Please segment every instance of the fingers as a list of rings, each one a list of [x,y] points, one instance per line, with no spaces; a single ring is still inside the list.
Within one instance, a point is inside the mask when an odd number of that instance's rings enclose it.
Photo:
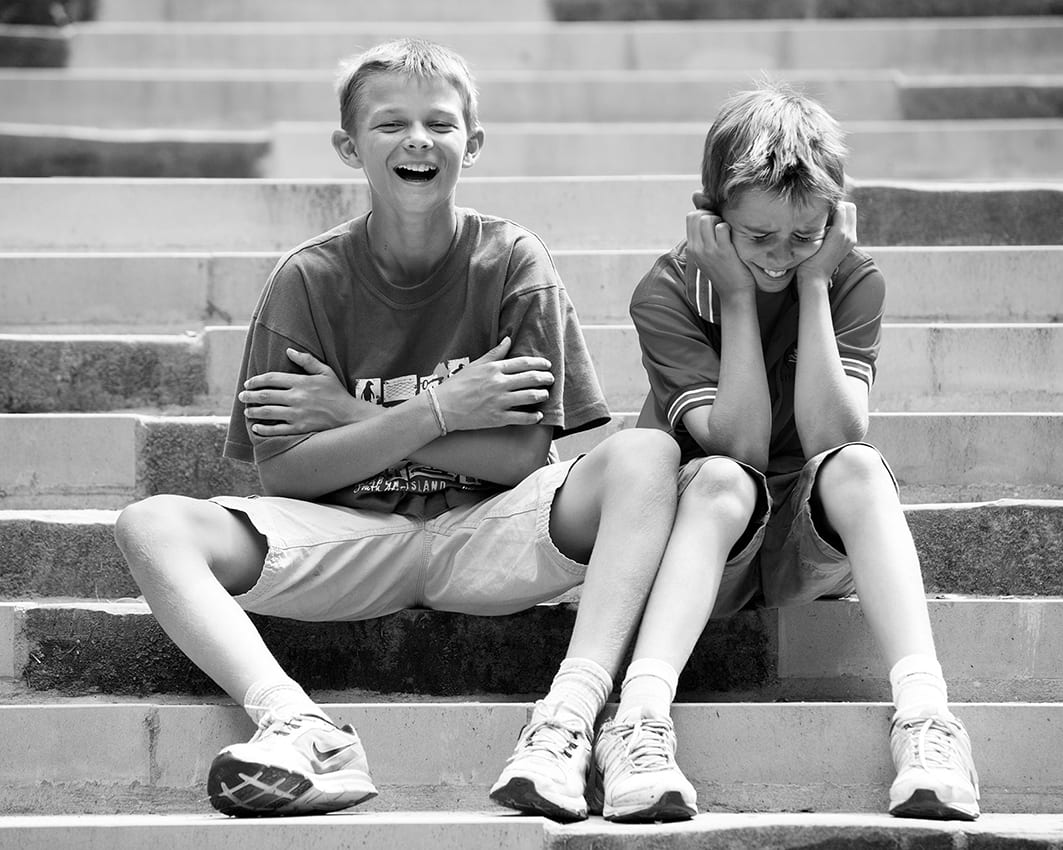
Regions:
[[[471,363],[470,365],[493,362],[505,358],[511,346],[511,338],[507,335],[495,346],[479,358]]]
[[[529,355],[515,358],[510,358],[499,362],[498,367],[502,374],[512,376],[526,378],[538,384],[549,382],[553,383],[553,378],[550,361],[542,357]]]
[[[333,370],[323,362],[318,360],[312,355],[306,352],[301,352],[291,348],[286,348],[286,354],[290,360],[309,374],[332,374]]]
[[[251,390],[276,389],[283,390],[292,388],[298,378],[303,377],[293,373],[279,372],[268,372],[248,378],[244,383],[244,390]],[[246,401],[242,397],[240,401]]]

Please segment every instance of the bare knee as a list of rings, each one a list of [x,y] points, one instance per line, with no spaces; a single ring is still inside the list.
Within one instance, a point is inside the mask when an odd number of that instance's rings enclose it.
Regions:
[[[205,565],[228,590],[246,589],[257,577],[266,553],[266,542],[243,518],[238,518],[221,506],[211,502],[177,495],[156,495],[126,507],[118,516],[115,526],[115,539],[136,581],[142,585],[144,579],[166,572],[190,572]]]
[[[817,475],[817,484],[821,492],[820,496],[826,504],[830,503],[842,507],[872,498],[877,494],[891,496],[895,495],[896,489],[891,476],[878,450],[865,444],[853,444],[842,447],[824,462]]]
[[[680,499],[681,509],[684,513],[691,510],[701,514],[708,514],[741,530],[749,523],[757,504],[757,483],[746,469],[734,460],[724,457],[712,457],[704,461],[684,490]]]
[[[663,431],[646,428],[635,428],[618,432],[599,446],[599,456],[596,460],[600,463],[603,480],[609,485],[627,490],[637,487],[659,488],[668,491],[674,491],[679,457],[679,450],[676,441]]]

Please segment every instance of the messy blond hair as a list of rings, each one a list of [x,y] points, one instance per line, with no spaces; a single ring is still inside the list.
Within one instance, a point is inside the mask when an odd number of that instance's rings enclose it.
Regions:
[[[832,208],[844,196],[846,147],[840,126],[819,103],[783,83],[766,81],[753,90],[743,92],[726,99],[706,137],[702,165],[702,183],[710,208],[717,211],[744,190],[758,189],[803,206],[816,201],[827,201]]]
[[[403,74],[412,79],[446,81],[456,89],[463,101],[463,113],[467,127],[471,130],[478,126],[477,105],[478,94],[471,74],[464,60],[455,52],[441,45],[421,39],[403,38],[382,43],[341,63],[335,86],[339,99],[341,127],[349,133],[354,133],[356,115],[361,103],[362,92],[368,79],[377,74]]]

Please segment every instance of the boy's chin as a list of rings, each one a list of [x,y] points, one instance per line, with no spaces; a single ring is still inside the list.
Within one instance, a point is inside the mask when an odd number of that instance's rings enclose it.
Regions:
[[[758,290],[767,293],[777,293],[786,289],[794,279],[795,274],[795,270],[791,269],[780,278],[773,278],[768,276],[758,269],[754,273],[754,277]]]

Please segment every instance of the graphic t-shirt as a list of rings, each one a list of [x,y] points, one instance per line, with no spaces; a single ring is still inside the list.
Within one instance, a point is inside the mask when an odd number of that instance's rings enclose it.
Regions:
[[[538,407],[556,437],[602,425],[610,419],[575,312],[545,246],[536,235],[510,221],[460,209],[454,242],[437,269],[425,280],[411,286],[396,286],[386,280],[369,253],[366,213],[300,245],[277,263],[252,314],[239,380],[269,371],[296,371],[285,352],[288,347],[307,352],[331,367],[352,396],[387,407],[403,403],[469,365],[508,335],[513,340],[508,356],[539,355],[551,360],[555,380],[548,400]],[[501,489],[499,485],[408,461],[322,497],[321,501],[388,511],[421,513],[426,495],[443,494],[446,506],[477,500]],[[261,437],[250,431],[239,399],[233,405],[224,454],[237,460],[260,462],[286,451],[311,435]]]
[[[682,425],[685,412],[714,402],[719,379],[722,332],[718,297],[693,265],[688,268],[684,243],[659,258],[635,289],[629,309],[637,330],[651,389],[638,424],[671,432],[680,445],[682,462],[706,454]],[[883,276],[868,255],[854,248],[832,275],[829,296],[832,323],[844,372],[873,385],[880,339],[885,286]],[[799,302],[794,281],[784,295],[788,300],[763,346],[772,410],[772,429],[769,450],[769,476],[799,470],[806,459],[794,418],[794,396],[798,351]]]

